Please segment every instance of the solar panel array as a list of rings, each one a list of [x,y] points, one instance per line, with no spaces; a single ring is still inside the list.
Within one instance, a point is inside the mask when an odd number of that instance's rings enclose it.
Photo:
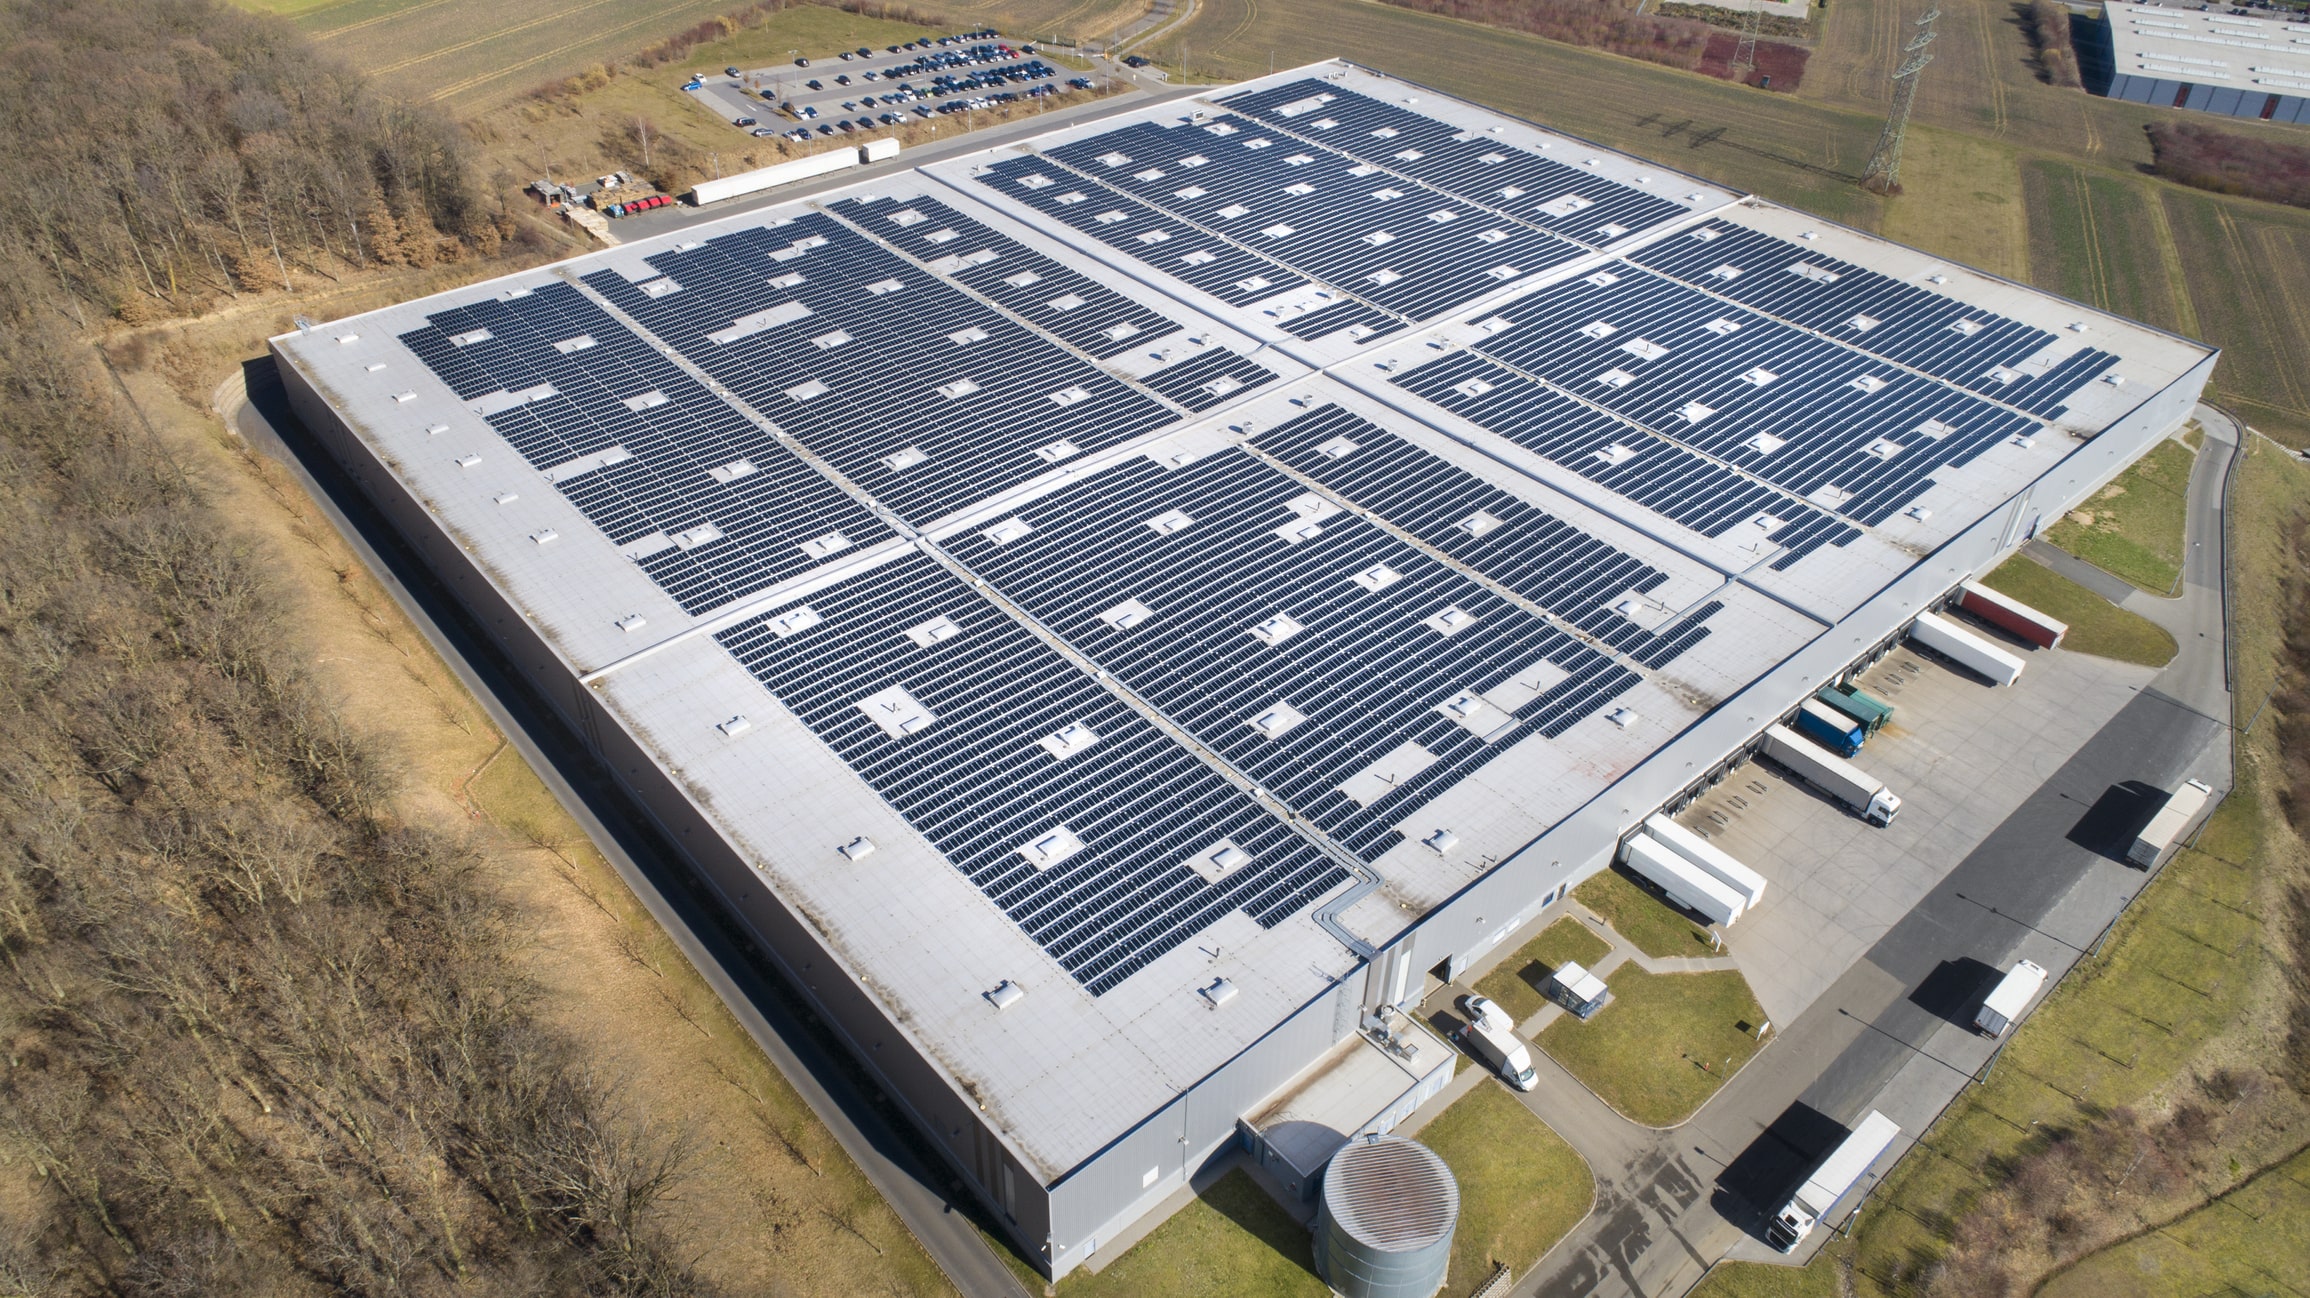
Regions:
[[[1466,129],[1325,81],[1309,78],[1272,88],[1234,94],[1219,102],[1305,142],[1330,148],[1458,198],[1592,248],[1687,214],[1686,205],[1496,138],[1492,133]]]
[[[2041,418],[2058,418],[2072,392],[2108,371],[2119,358],[2101,349],[2080,346],[2042,371],[2025,370],[2022,363],[2060,341],[2054,332],[2003,317],[1857,264],[1824,255],[1787,240],[1718,220],[1633,254],[1631,260],[1754,309],[1797,324],[1864,351],[1980,393]]]
[[[933,560],[916,553],[724,631],[717,637],[762,683],[1092,994],[1101,994],[1237,908],[1271,928],[1347,878],[1341,867]],[[1214,882],[1190,866],[1231,849],[1242,857]],[[876,718],[894,685],[905,693],[897,725]]]
[[[771,227],[752,226],[647,259],[660,276],[639,284],[610,269],[586,275],[584,281],[902,517],[919,525],[1017,486],[1067,459],[1129,441],[1178,417],[1161,402],[820,212]]]
[[[1620,610],[1665,583],[1667,575],[1342,407],[1325,406],[1259,433],[1253,444],[1358,511],[1374,513],[1493,582],[1520,595],[1651,669],[1665,666],[1708,635],[1706,623],[1723,605],[1712,600],[1658,631],[1648,631]]]
[[[755,424],[746,420],[569,284],[553,284],[522,295],[441,311],[400,339],[460,397],[491,409],[486,420],[678,603],[693,613],[742,597],[809,569],[833,551],[812,542],[839,536],[843,548],[886,540],[889,529]]]
[[[1473,344],[1482,353],[1798,496],[1815,500],[1860,523],[1876,525],[1915,499],[1944,465],[1962,465],[2005,438],[2032,432],[2038,421],[1623,262],[1541,290],[1499,311],[1510,326]]]
[[[1636,682],[1636,673],[1499,595],[1240,451],[1230,450],[1173,469],[1141,457],[1077,482],[1018,511],[1027,530],[964,533],[943,543],[958,559],[1275,797],[1368,861],[1400,841],[1394,825],[1498,752],[1494,744],[1562,732]],[[1514,689],[1519,679],[1530,685],[1504,708],[1473,703],[1469,694]],[[1378,763],[1360,800],[1341,788]]]

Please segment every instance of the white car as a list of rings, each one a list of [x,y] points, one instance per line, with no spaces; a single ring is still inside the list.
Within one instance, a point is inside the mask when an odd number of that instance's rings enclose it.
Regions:
[[[1459,1003],[1463,1015],[1471,1022],[1481,1022],[1503,1034],[1514,1034],[1514,1020],[1495,1003],[1486,997],[1472,993],[1462,997]]]

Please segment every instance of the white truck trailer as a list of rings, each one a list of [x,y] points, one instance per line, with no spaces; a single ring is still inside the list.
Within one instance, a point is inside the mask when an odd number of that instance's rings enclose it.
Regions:
[[[1880,826],[1890,825],[1901,807],[1901,800],[1885,784],[1779,724],[1765,730],[1763,753],[1829,795],[1848,805],[1868,822]]]
[[[702,206],[858,166],[863,158],[858,146],[845,145],[834,149],[726,177],[700,182],[688,195],[694,205]]]
[[[2001,1037],[2041,990],[2049,975],[2044,968],[2025,958],[2008,971],[1986,999],[1975,1018],[1976,1028],[1992,1037]]]
[[[1980,635],[1944,617],[1928,612],[1919,615],[1909,632],[1909,637],[1925,647],[1975,672],[1999,686],[2009,685],[2021,675],[2026,665],[2022,659]]]
[[[1629,837],[1622,859],[1629,869],[1660,887],[1672,902],[1706,917],[1711,923],[1729,925],[1745,913],[1747,902],[1737,891],[1642,832]]]
[[[2153,868],[2158,861],[2183,835],[2208,802],[2212,789],[2203,782],[2194,779],[2188,781],[2171,793],[2164,805],[2130,845],[2126,858],[2129,863],[2146,868]]]
[[[1783,1253],[1791,1252],[1860,1180],[1900,1134],[1899,1126],[1873,1109],[1850,1135],[1817,1166],[1767,1228],[1767,1242]]]
[[[1741,895],[1746,908],[1753,908],[1761,902],[1768,883],[1763,876],[1698,834],[1657,812],[1644,822],[1646,832],[1669,850]]]

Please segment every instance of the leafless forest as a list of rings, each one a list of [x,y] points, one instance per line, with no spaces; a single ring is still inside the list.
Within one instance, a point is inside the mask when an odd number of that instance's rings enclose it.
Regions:
[[[2159,121],[2147,127],[2154,151],[2156,173],[2192,187],[2310,208],[2310,148],[2185,122]]]
[[[103,369],[91,327],[141,301],[169,311],[242,289],[277,266],[420,255],[409,243],[486,244],[449,126],[372,101],[353,78],[312,58],[283,27],[187,0],[0,3],[11,218],[0,231],[0,691],[0,1267],[0,1294],[690,1294],[701,1287],[652,1227],[656,1206],[680,1181],[690,1134],[641,1114],[538,1021],[509,910],[482,882],[468,844],[397,820],[391,764],[336,719],[285,633],[265,578]],[[129,102],[171,107],[122,118]]]

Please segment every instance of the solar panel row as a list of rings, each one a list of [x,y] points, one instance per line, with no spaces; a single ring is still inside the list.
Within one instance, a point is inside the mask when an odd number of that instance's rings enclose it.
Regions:
[[[1807,499],[1866,524],[1877,524],[1917,499],[1943,465],[1963,465],[1993,444],[2037,429],[2034,419],[1620,261],[1594,274],[1552,285],[1501,309],[1497,316],[1509,325],[1473,344],[1489,356]]]
[[[1312,77],[1270,89],[1238,93],[1220,100],[1231,108],[1301,140],[1341,152],[1479,206],[1590,247],[1602,247],[1630,234],[1685,215],[1689,206],[1500,140],[1494,133],[1469,130]],[[1664,188],[1675,178],[1662,176]]]
[[[1024,507],[1012,523],[951,538],[942,544],[962,562],[1267,791],[1368,861],[1400,840],[1394,825],[1496,753],[1495,745],[1535,733],[1554,736],[1603,707],[1637,680],[1636,673],[1239,450],[1230,449],[1174,469],[1143,458],[1115,466]]]
[[[1159,402],[820,212],[769,227],[750,227],[647,259],[662,276],[637,284],[607,269],[587,276],[587,283],[901,516],[920,525],[1019,485],[1065,460],[1129,440],[1176,418]]]
[[[1235,909],[1271,928],[1347,878],[1339,865],[935,562],[918,552],[718,634],[720,643],[1094,996],[1103,993]]]
[[[1705,624],[1717,606],[1700,608],[1657,633],[1638,625],[1631,614],[1652,609],[1644,597],[1668,580],[1665,574],[1343,408],[1324,406],[1257,434],[1252,444],[1357,510],[1372,513],[1648,667],[1661,668],[1708,634]]]
[[[487,421],[688,612],[695,613],[730,602],[808,569],[827,556],[817,539],[838,534],[856,546],[888,537],[886,526],[764,431],[734,411],[569,284],[553,284],[516,298],[487,301],[434,314],[400,339],[463,399],[488,408]]]
[[[1495,362],[1476,350],[1455,352],[1395,377],[1394,383],[1629,500],[1705,536],[1725,539],[1764,558],[1776,546],[1783,551],[1770,566],[1783,571],[1823,545],[1846,545],[1861,535],[1859,529],[1827,512],[1738,473],[1674,441],[1641,430]]]
[[[1967,388],[2044,419],[2058,418],[2073,392],[2108,371],[2118,359],[2115,355],[1996,314],[1857,264],[1820,254],[1790,241],[1717,219],[1632,254],[1633,261],[1771,315],[1817,331],[1833,339]]]

